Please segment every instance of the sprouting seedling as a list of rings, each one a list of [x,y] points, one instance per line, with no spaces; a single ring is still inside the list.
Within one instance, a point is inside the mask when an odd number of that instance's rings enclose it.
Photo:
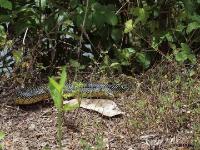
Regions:
[[[1,143],[1,139],[2,141],[5,137],[5,133],[2,131],[0,131],[0,141]],[[0,143],[0,148],[0,150],[3,149],[3,144]]]
[[[65,85],[67,78],[66,67],[62,67],[62,72],[60,77],[60,81],[58,82],[53,78],[55,77],[49,77],[49,82],[48,86],[50,91],[50,94],[54,102],[54,106],[56,107],[57,111],[57,128],[58,144],[60,149],[62,149],[62,142],[61,144],[62,136],[62,131],[63,117],[63,113],[67,111],[71,111],[79,107],[79,104],[63,104],[63,98],[64,93]]]

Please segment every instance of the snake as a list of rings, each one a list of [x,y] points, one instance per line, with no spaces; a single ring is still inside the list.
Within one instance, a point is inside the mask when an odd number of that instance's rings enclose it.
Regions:
[[[112,97],[120,93],[122,93],[130,89],[130,87],[126,85],[120,84],[107,84],[91,83],[87,83],[80,87],[77,87],[76,85],[68,83],[66,83],[64,87],[63,92],[65,94],[71,94],[72,98],[73,97],[77,96],[77,90],[80,95],[84,95],[84,97],[96,97],[100,98],[105,97]],[[11,104],[20,105],[27,105],[34,104],[41,101],[51,98],[50,90],[49,89],[48,84],[42,84],[44,85],[35,86],[31,86],[17,89],[13,94],[11,100],[12,98]]]

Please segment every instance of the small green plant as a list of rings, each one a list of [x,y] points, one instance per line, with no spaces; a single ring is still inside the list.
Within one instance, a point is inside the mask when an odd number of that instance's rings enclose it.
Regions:
[[[82,139],[81,138],[80,143],[83,149],[86,150],[101,150],[105,149],[106,145],[106,144],[102,135],[97,135],[95,138],[95,145],[91,146],[86,140]]]
[[[189,46],[185,43],[181,43],[181,49],[180,50],[175,56],[176,61],[183,63],[184,61],[188,60],[193,64],[195,64],[197,60],[196,59],[195,55],[193,54],[192,53],[192,52]]]
[[[74,68],[75,75],[74,76],[74,80],[78,79],[77,78],[77,75],[79,71],[85,69],[85,66],[80,64],[77,60],[70,59],[69,61],[71,66]]]
[[[96,149],[97,150],[101,150],[106,148],[106,144],[102,135],[97,135],[96,138],[96,147],[95,145]]]
[[[195,125],[194,128],[194,140],[193,138],[194,149],[200,149],[200,125]]]
[[[83,150],[92,150],[92,146],[90,146],[90,145],[86,140],[82,139],[80,141],[80,145],[82,146]]]
[[[65,84],[67,78],[66,67],[64,67],[63,66],[62,71],[60,78],[60,80],[61,81],[57,82],[54,77],[49,77],[49,87],[51,96],[54,102],[54,104],[57,110],[57,130],[58,144],[60,149],[62,149],[62,142],[61,144],[62,136],[62,130],[63,118],[64,112],[69,111],[71,111],[79,107],[79,104],[63,104],[63,103]]]
[[[0,131],[0,142],[5,138],[5,133],[2,131]],[[3,150],[3,144],[0,143],[0,149],[1,150]]]

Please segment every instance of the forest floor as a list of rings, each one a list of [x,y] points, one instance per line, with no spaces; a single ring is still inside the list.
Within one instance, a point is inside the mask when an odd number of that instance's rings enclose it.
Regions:
[[[81,108],[64,114],[63,135],[62,143],[63,145],[63,150],[91,150],[89,149],[102,150],[106,149],[113,150],[158,150],[162,149],[171,150],[187,150],[200,149],[200,144],[199,140],[200,134],[200,82],[198,81],[199,69],[183,69],[168,64],[161,67],[152,69],[137,79],[138,86],[132,90],[129,94],[123,94],[118,98],[113,100],[125,114],[111,118],[102,116],[101,114]],[[45,101],[34,105],[22,107],[10,106],[3,104],[0,105],[0,130],[6,134],[5,138],[1,142],[5,150],[31,150],[40,149],[42,150],[57,149],[56,134],[56,111],[51,101]]]

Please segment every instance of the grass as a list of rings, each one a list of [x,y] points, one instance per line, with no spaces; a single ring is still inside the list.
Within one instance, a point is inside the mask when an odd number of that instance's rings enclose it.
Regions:
[[[165,66],[160,66],[151,70],[146,74],[145,74],[141,80],[142,84],[140,91],[136,95],[136,99],[134,99],[134,103],[130,104],[133,110],[131,110],[132,115],[129,121],[135,131],[140,133],[149,130],[154,130],[157,132],[171,136],[175,135],[180,132],[184,131],[193,132],[194,135],[192,140],[194,149],[200,149],[200,143],[199,136],[200,126],[196,126],[196,124],[199,124],[200,118],[199,116],[200,112],[200,100],[200,83],[198,80],[199,71],[198,68],[193,69],[180,66],[174,64],[168,68],[167,70]],[[169,65],[166,66],[169,67]]]
[[[3,150],[3,143],[2,145],[1,140],[3,140],[5,137],[5,133],[2,131],[0,131],[0,150]]]
[[[77,129],[81,132],[75,132],[68,129],[65,124],[61,124],[64,131],[63,139],[69,139],[73,136],[73,140],[66,144],[72,144],[74,139],[75,143],[72,147],[76,147],[76,149],[103,149],[107,145],[121,149],[129,147],[136,147],[140,148],[144,141],[158,149],[166,149],[182,147],[187,147],[187,149],[193,149],[197,150],[200,149],[200,86],[199,78],[200,72],[200,65],[193,68],[183,66],[175,64],[163,63],[151,69],[135,78],[140,86],[135,88],[127,95],[122,93],[121,98],[114,100],[118,105],[127,115],[114,118],[105,118],[98,114],[93,112],[80,109],[80,113],[78,113],[75,120],[72,124],[78,124]],[[65,113],[65,118],[76,115],[73,111],[69,113]],[[153,142],[157,137],[149,138],[149,136],[154,134],[158,136],[157,141]],[[2,126],[0,130],[7,132],[7,128]],[[143,136],[148,136],[145,140],[140,139]],[[30,121],[34,121],[33,117]],[[4,122],[6,127],[6,119]],[[160,140],[160,144],[156,145]],[[49,147],[52,146],[50,142]],[[45,123],[44,125],[41,127],[45,127]],[[11,134],[5,134],[9,136]]]
[[[200,82],[198,81],[200,72],[200,66],[194,68],[188,67],[174,63],[169,64],[161,63],[160,65],[148,71],[144,74],[138,77],[137,80],[140,84],[140,86],[133,89],[130,96],[124,99],[122,103],[124,111],[128,114],[128,116],[123,125],[123,128],[129,130],[129,135],[137,139],[140,137],[136,135],[140,135],[154,133],[158,134],[168,142],[158,145],[163,148],[168,149],[172,147],[186,147],[189,149],[193,149],[197,150],[200,149],[200,126],[198,125],[200,122]],[[182,138],[182,141],[175,140],[174,143],[169,141],[178,138]],[[90,142],[86,142],[85,147],[92,144]],[[91,125],[95,127],[95,124]],[[103,125],[102,130],[103,132]]]
[[[104,141],[104,137],[101,135],[96,135],[95,139],[95,143],[91,146],[91,144],[89,144],[86,140],[82,139],[80,140],[80,144],[82,148],[82,149],[87,150],[101,150],[106,149],[106,143]]]
[[[181,65],[174,63],[165,63],[165,62],[150,70],[145,73],[145,74],[138,77],[137,80],[140,86],[133,89],[131,96],[127,97],[128,100],[125,99],[123,103],[125,111],[129,115],[124,124],[124,128],[128,128],[130,136],[145,134],[151,132],[160,134],[164,138],[168,139],[168,148],[170,148],[170,138],[174,137],[175,139],[182,134],[184,135],[184,140],[179,143],[172,143],[171,147],[175,146],[179,147],[181,145],[188,147],[191,149],[200,149],[200,126],[196,125],[200,123],[200,83],[198,80],[200,72],[200,67],[192,68]]]

